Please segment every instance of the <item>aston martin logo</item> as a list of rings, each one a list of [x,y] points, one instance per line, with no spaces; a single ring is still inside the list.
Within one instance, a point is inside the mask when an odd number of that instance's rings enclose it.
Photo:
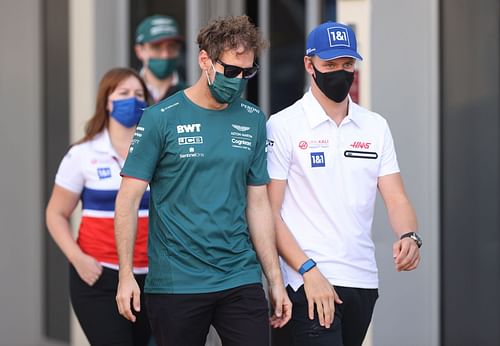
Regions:
[[[232,123],[232,127],[241,132],[249,131],[250,127],[244,126],[233,124]]]

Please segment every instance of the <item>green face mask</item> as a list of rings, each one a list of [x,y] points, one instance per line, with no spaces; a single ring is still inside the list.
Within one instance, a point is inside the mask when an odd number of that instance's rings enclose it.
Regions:
[[[154,76],[160,80],[166,79],[168,77],[174,72],[177,66],[178,60],[177,58],[165,59],[158,59],[152,58],[148,60],[148,66],[147,64],[148,69],[152,72]]]
[[[247,79],[239,78],[229,78],[218,72],[214,69],[215,73],[215,77],[213,82],[211,82],[207,71],[206,73],[208,81],[209,88],[212,95],[216,101],[222,104],[227,103],[229,104],[235,101],[241,94],[245,88],[247,84]]]

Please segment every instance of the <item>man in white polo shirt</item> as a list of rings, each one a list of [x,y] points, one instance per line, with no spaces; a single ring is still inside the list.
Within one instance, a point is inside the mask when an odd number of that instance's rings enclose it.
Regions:
[[[386,119],[355,104],[348,95],[354,77],[355,61],[363,58],[358,54],[355,34],[351,28],[340,23],[326,22],[315,28],[308,36],[304,66],[311,79],[311,88],[293,105],[272,116],[268,122],[268,169],[270,177],[269,192],[275,220],[278,247],[282,260],[282,267],[289,296],[293,304],[292,321],[288,324],[291,340],[286,340],[286,345],[329,346],[358,346],[362,343],[371,319],[375,302],[378,297],[378,279],[374,245],[371,232],[376,194],[378,188],[385,203],[391,225],[397,237],[392,249],[396,271],[414,270],[419,265],[421,240],[416,232],[417,224],[415,213],[406,195],[400,174],[392,138]]]

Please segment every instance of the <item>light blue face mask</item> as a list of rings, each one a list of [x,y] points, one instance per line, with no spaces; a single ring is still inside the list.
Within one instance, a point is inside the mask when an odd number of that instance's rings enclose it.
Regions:
[[[112,117],[125,127],[129,128],[134,126],[138,124],[144,110],[148,105],[147,103],[135,97],[124,99],[112,101],[113,109],[111,113]]]
[[[216,71],[212,63],[212,66],[215,72],[215,77],[212,83],[206,70],[209,88],[212,95],[216,101],[222,104],[229,104],[235,101],[241,94],[245,88],[247,84],[248,79],[238,78],[231,78],[224,76],[224,74]]]
[[[177,66],[178,60],[177,58],[165,59],[161,59],[149,58],[147,67],[157,79],[162,80],[172,75],[172,73],[176,70]]]

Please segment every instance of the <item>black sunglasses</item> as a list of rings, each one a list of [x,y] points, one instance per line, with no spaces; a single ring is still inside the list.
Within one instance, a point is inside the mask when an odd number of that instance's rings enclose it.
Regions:
[[[229,78],[234,78],[236,77],[242,73],[242,78],[245,79],[249,79],[255,76],[259,69],[259,66],[254,62],[253,66],[249,68],[243,68],[238,66],[230,65],[223,63],[219,58],[215,61],[224,67],[224,71],[223,75]]]

